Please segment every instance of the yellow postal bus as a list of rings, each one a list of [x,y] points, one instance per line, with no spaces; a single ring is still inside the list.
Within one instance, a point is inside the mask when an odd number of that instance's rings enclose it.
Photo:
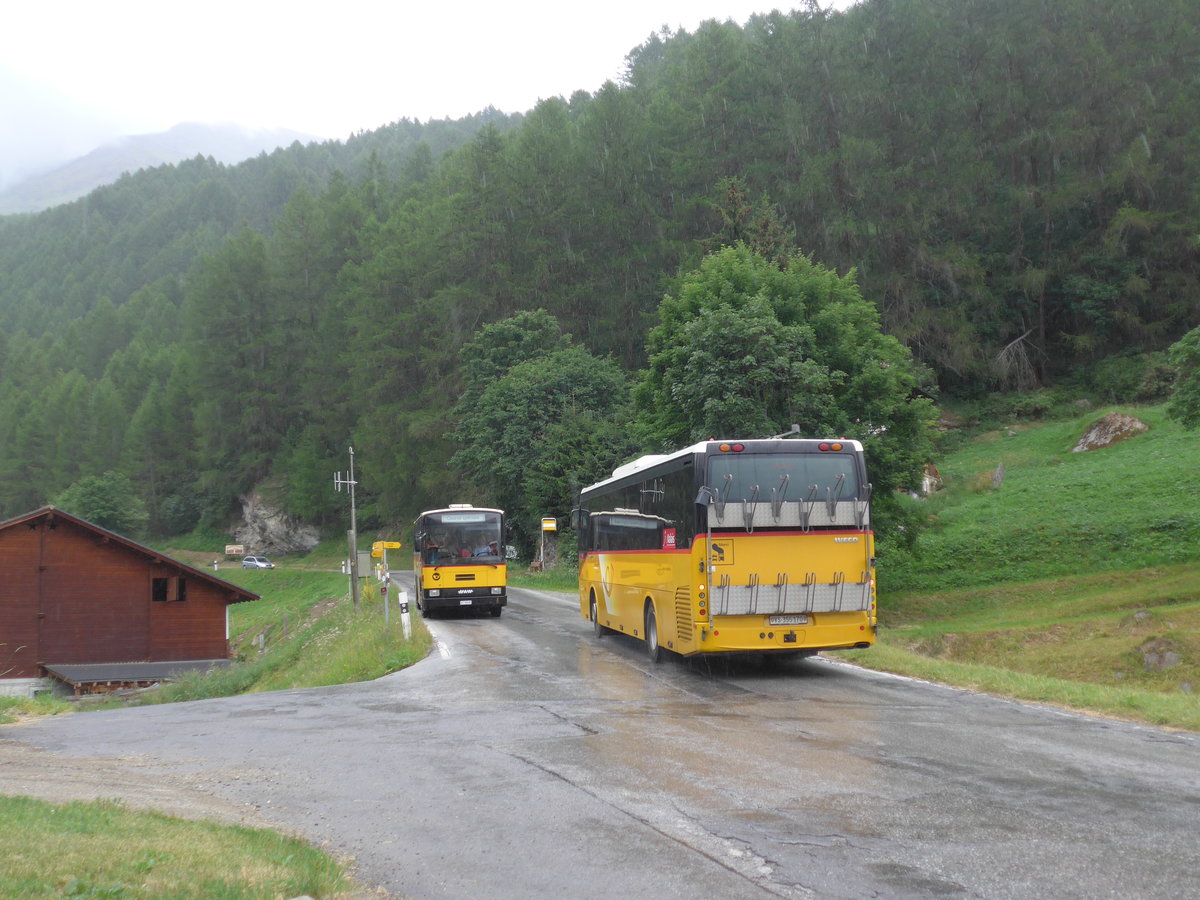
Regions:
[[[669,455],[646,456],[616,469],[611,477],[583,490],[573,519],[579,536],[581,614],[591,621],[598,637],[611,630],[643,639],[653,662],[661,660],[665,648],[683,655],[729,652],[813,654],[820,650],[871,646],[876,634],[875,562],[869,503],[870,495],[861,443],[851,440],[779,439],[706,441]]]
[[[451,609],[485,611],[498,618],[507,604],[504,512],[498,509],[479,508],[466,504],[453,504],[446,508],[422,512],[415,521],[413,531],[415,599],[423,615]]]

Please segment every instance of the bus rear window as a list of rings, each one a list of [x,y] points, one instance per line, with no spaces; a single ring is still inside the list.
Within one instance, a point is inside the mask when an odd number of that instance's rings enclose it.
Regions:
[[[754,486],[758,487],[757,500],[770,500],[772,489],[785,489],[784,500],[825,499],[828,491],[836,498],[846,500],[858,497],[860,487],[856,456],[849,453],[744,453],[713,455],[709,457],[708,486],[718,493],[722,501],[740,501],[752,498]]]

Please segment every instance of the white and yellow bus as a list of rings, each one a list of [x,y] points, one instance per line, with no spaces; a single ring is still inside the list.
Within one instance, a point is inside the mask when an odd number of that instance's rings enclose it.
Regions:
[[[475,507],[468,504],[453,504],[446,508],[422,512],[414,522],[413,537],[415,599],[424,617],[438,611],[455,610],[485,611],[498,618],[507,603],[504,512],[498,509]]]
[[[669,455],[646,456],[616,469],[611,477],[583,490],[573,519],[579,538],[581,612],[600,636],[611,630],[643,639],[654,663],[668,650],[681,654],[744,652],[811,655],[821,650],[868,647],[874,643],[877,623],[870,493],[861,443],[851,440],[777,439],[706,441]]]

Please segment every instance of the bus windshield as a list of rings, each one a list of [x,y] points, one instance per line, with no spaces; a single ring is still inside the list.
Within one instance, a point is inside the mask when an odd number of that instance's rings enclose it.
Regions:
[[[828,496],[837,499],[847,500],[858,497],[860,487],[855,455],[848,453],[785,453],[775,452],[710,455],[707,484],[721,501],[770,500],[772,489],[785,491],[783,498],[788,501],[823,500]]]
[[[422,517],[417,537],[422,558],[426,564],[447,565],[461,565],[502,562],[501,515],[496,512],[481,510],[452,510],[426,514]]]

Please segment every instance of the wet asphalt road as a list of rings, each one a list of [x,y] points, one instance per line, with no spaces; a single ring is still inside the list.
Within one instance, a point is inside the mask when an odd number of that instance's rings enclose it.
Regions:
[[[7,732],[5,737],[76,757],[136,757],[142,772],[186,779],[231,802],[258,806],[273,823],[355,857],[361,880],[410,898],[663,897],[1176,898],[1200,896],[1200,737],[1070,714],[873,673],[823,658],[778,664],[643,660],[642,643],[619,635],[596,640],[570,596],[515,590],[503,618],[433,620],[438,645],[429,660],[372,683],[53,718]]]

